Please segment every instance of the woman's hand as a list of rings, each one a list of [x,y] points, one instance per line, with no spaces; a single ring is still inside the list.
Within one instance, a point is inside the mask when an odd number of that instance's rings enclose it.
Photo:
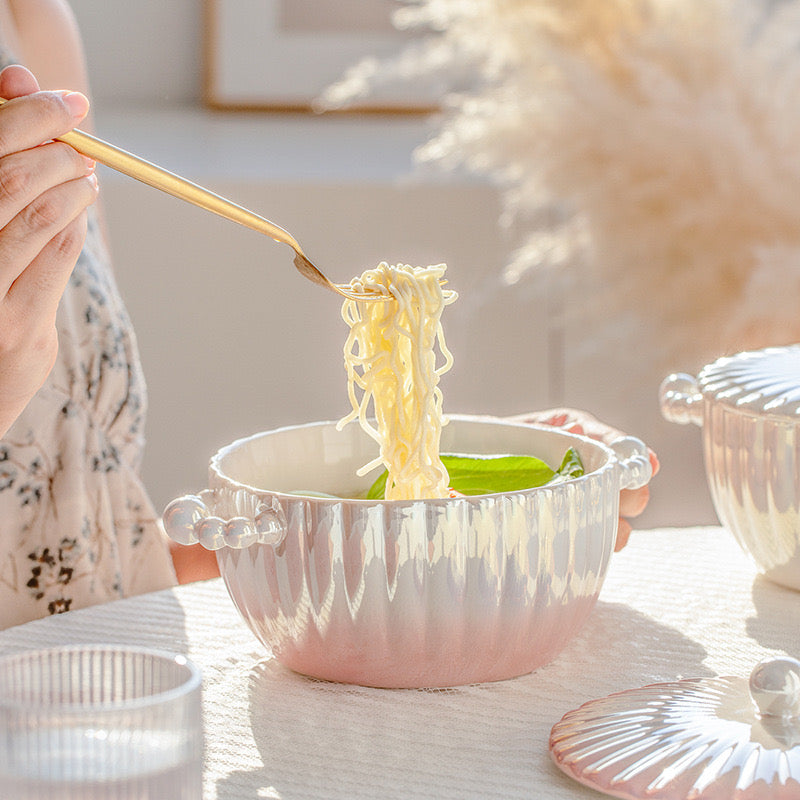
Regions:
[[[169,542],[170,552],[178,583],[182,584],[219,577],[220,573],[215,551],[208,550],[199,544],[189,545],[181,545],[173,541]]]
[[[88,112],[88,101],[83,94],[63,92],[41,92],[34,76],[22,66],[9,66],[0,73],[0,97],[11,101],[0,107],[0,435],[5,433],[46,379],[55,362],[58,346],[55,322],[57,307],[83,244],[86,232],[86,208],[96,200],[97,186],[93,163],[65,144],[52,140],[77,126]]]
[[[608,444],[626,434],[601,422],[593,416],[585,412],[569,408],[561,408],[537,412],[533,412],[513,417],[512,421],[551,425],[572,433],[586,436]],[[626,545],[632,529],[628,519],[640,515],[646,507],[649,500],[649,485],[636,489],[623,489],[620,494],[619,512],[620,516],[618,532],[614,551],[619,551]],[[655,453],[648,449],[653,477],[658,472],[659,462]]]

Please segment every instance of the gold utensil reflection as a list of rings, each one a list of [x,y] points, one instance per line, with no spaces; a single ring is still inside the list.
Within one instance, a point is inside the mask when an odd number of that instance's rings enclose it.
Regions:
[[[386,300],[390,297],[374,293],[358,293],[350,291],[346,285],[337,284],[328,279],[306,256],[299,244],[289,232],[272,222],[237,204],[213,192],[105,141],[82,131],[75,129],[57,138],[82,154],[117,171],[173,196],[258,232],[265,234],[278,242],[289,245],[295,252],[294,265],[301,274],[311,281],[349,299],[362,300]],[[0,105],[9,102],[0,97]]]

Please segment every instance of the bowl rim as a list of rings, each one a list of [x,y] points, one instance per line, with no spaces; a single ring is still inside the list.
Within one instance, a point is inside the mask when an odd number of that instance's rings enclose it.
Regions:
[[[283,501],[301,501],[319,504],[333,504],[350,503],[367,506],[393,507],[424,503],[436,506],[443,506],[457,502],[480,502],[489,498],[510,497],[529,494],[562,486],[575,485],[612,468],[618,463],[619,459],[614,450],[604,442],[587,436],[570,432],[557,427],[539,423],[528,423],[510,420],[498,416],[452,413],[445,415],[448,421],[493,424],[514,428],[539,430],[596,448],[605,456],[605,461],[590,472],[578,477],[567,479],[558,483],[510,491],[442,498],[414,499],[397,499],[393,500],[327,496],[284,492],[255,486],[231,478],[220,468],[220,462],[235,450],[251,442],[269,435],[307,428],[336,425],[339,420],[321,420],[285,425],[241,437],[219,448],[209,461],[209,473],[229,490],[240,491],[244,490],[257,495],[268,495]]]

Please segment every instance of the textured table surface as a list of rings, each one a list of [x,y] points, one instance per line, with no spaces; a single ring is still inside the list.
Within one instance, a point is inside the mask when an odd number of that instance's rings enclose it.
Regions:
[[[638,531],[624,551],[615,555],[599,601],[583,631],[553,663],[528,676],[504,682],[437,691],[378,690],[313,681],[291,673],[272,660],[239,617],[220,579],[204,582],[37,621],[0,633],[0,653],[77,642],[127,643],[184,652],[201,667],[204,677],[204,720],[207,744],[204,800],[363,798],[503,798],[601,798],[600,794],[576,784],[552,765],[547,749],[549,731],[564,713],[593,698],[654,682],[715,675],[747,675],[764,656],[782,653],[800,658],[800,593],[773,585],[759,576],[726,530],[714,527]]]

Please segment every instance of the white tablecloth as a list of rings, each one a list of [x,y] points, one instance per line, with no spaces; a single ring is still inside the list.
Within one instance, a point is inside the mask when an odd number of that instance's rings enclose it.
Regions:
[[[121,642],[184,652],[201,667],[204,677],[204,719],[207,745],[204,800],[431,798],[437,799],[600,798],[600,794],[576,784],[551,765],[547,749],[550,728],[564,713],[590,699],[653,682],[687,677],[748,674],[761,658],[778,653],[800,657],[800,594],[761,579],[725,529],[687,528],[635,532],[627,549],[615,556],[599,602],[583,631],[553,663],[530,675],[510,681],[437,691],[378,690],[317,682],[295,675],[274,662],[240,619],[221,580],[208,581],[37,621],[0,633],[0,652],[78,642]]]

